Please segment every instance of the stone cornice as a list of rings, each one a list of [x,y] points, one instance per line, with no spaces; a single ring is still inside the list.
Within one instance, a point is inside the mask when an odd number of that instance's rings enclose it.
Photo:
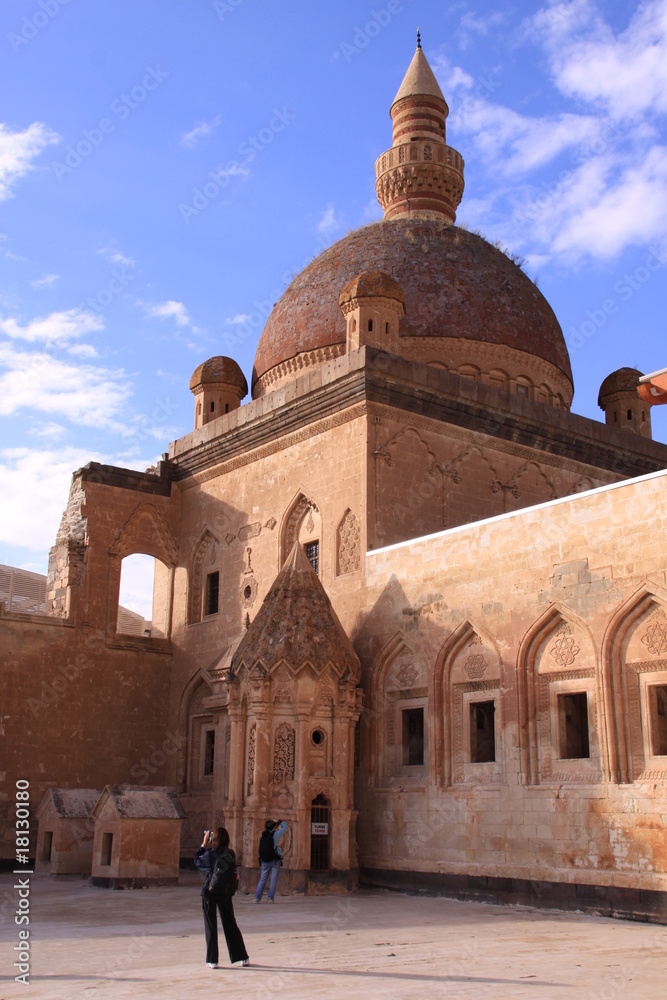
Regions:
[[[170,446],[171,471],[174,479],[210,478],[214,468],[233,460],[246,464],[249,452],[271,446],[271,452],[285,446],[284,438],[307,434],[315,422],[352,420],[351,408],[374,403],[426,417],[441,423],[482,433],[500,442],[508,442],[581,463],[593,470],[605,470],[620,479],[640,475],[667,467],[667,446],[551,406],[541,404],[418,362],[411,362],[371,348],[364,348],[322,366],[290,384],[214,421]]]

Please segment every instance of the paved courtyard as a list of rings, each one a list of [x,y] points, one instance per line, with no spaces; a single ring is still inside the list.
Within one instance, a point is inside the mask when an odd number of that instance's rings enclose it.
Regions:
[[[347,897],[280,897],[274,905],[252,905],[250,897],[236,896],[236,913],[251,959],[250,968],[229,967],[222,939],[223,966],[216,970],[206,969],[198,880],[189,873],[179,887],[117,892],[89,887],[83,880],[54,881],[47,876],[32,876],[30,888],[30,988],[15,983],[13,965],[19,927],[13,923],[13,877],[1,875],[0,1000],[19,997],[75,1000],[79,998],[183,998],[194,996],[264,998],[282,995],[290,1000],[321,998],[510,998],[663,999],[667,992],[667,927],[562,913],[366,891]]]

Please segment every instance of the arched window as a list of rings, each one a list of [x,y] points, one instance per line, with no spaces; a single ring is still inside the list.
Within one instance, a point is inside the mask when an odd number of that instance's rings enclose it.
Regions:
[[[218,540],[206,528],[195,545],[191,558],[188,585],[188,624],[194,624],[218,613],[220,604],[220,556]]]
[[[169,585],[170,575],[169,568],[158,559],[143,553],[134,553],[122,559],[116,631],[120,634],[161,638],[167,636],[167,622],[169,607]]]
[[[300,494],[285,520],[283,531],[281,563],[285,561],[296,540],[301,543],[315,571],[319,576],[321,529],[321,517],[317,505],[302,494]]]

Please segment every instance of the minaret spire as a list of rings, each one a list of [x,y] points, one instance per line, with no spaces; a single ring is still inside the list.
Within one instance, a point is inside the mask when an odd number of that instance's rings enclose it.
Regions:
[[[393,126],[392,147],[380,156],[375,164],[377,197],[387,220],[403,216],[444,219],[453,225],[464,188],[463,160],[458,151],[447,145],[445,124],[449,110],[436,78],[422,50],[420,31],[418,27],[416,51],[390,109]]]

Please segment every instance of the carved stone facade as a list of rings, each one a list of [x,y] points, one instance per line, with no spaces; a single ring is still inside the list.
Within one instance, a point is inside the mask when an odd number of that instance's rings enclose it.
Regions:
[[[519,268],[479,237],[432,218],[404,216],[354,232],[308,265],[276,305],[257,348],[252,401],[204,421],[174,442],[157,470],[141,473],[91,463],[77,472],[49,566],[47,616],[0,613],[7,788],[27,774],[36,800],[51,785],[174,784],[186,811],[181,850],[186,857],[198,843],[202,828],[225,822],[244,870],[243,886],[253,888],[259,833],[268,815],[291,825],[281,885],[285,891],[346,891],[361,877],[371,884],[470,887],[540,883],[543,901],[594,892],[613,908],[622,897],[646,918],[664,905],[667,877],[663,821],[667,807],[667,449],[644,435],[570,414],[571,374],[563,335],[546,301]],[[387,272],[404,293],[406,313],[395,327],[364,332],[391,338],[392,351],[367,345],[349,351],[339,293],[371,271]],[[125,636],[117,628],[121,561],[138,552],[156,559],[153,635]],[[3,857],[12,857],[9,793],[0,800]],[[365,288],[363,322],[375,321],[373,289]],[[423,138],[415,165],[431,164]]]

